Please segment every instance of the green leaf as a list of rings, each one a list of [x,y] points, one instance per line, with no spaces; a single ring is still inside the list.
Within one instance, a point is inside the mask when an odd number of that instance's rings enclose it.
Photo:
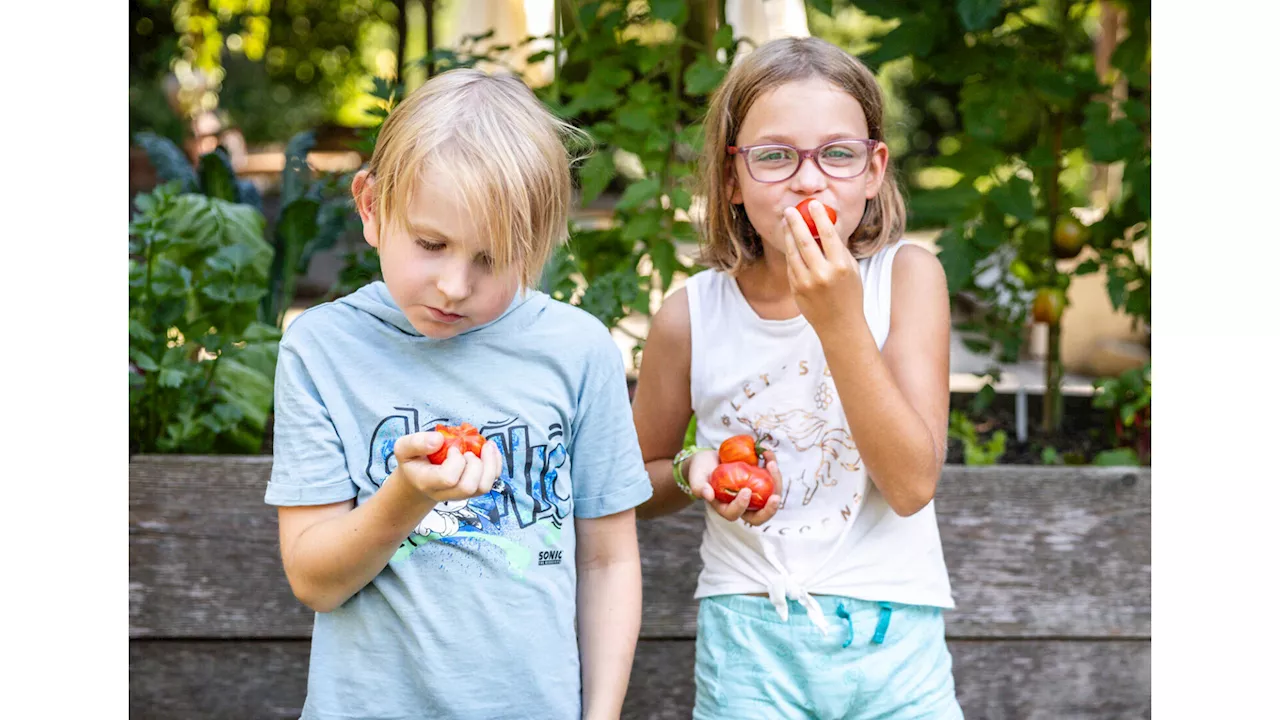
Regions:
[[[1042,449],[1041,454],[1041,463],[1047,465],[1059,465],[1063,464],[1063,459],[1055,448],[1051,446],[1049,446]]]
[[[131,355],[131,359],[139,369],[148,372],[154,372],[158,370],[159,366],[155,359],[140,351],[134,351]]]
[[[172,388],[178,388],[183,384],[187,376],[181,367],[165,367],[160,370],[158,382],[161,387]]]
[[[1068,107],[1076,98],[1077,92],[1067,77],[1058,69],[1050,67],[1040,67],[1035,72],[1035,88],[1037,92],[1047,103],[1053,107],[1061,109]]]
[[[1127,291],[1127,280],[1122,276],[1110,269],[1107,281],[1107,290],[1114,309],[1119,310],[1123,308]]]
[[[303,197],[288,204],[282,209],[280,219],[275,228],[275,250],[269,277],[269,291],[264,298],[262,319],[269,322],[279,323],[293,298],[302,252],[307,243],[317,235],[319,203],[310,198]]]
[[[719,85],[726,72],[726,68],[720,63],[705,54],[700,54],[697,58],[686,70],[684,74],[684,84],[686,93],[692,96],[700,96],[711,92]]]
[[[1147,61],[1150,51],[1150,42],[1144,31],[1132,34],[1118,45],[1112,55],[1112,65],[1129,77],[1141,73]]]
[[[991,190],[989,196],[994,204],[1002,212],[1024,222],[1029,221],[1035,216],[1035,205],[1032,193],[1032,183],[1020,177],[1014,176],[1007,182]]]
[[[1085,110],[1086,119],[1083,126],[1086,148],[1093,161],[1099,163],[1109,163],[1127,159],[1141,148],[1144,142],[1142,133],[1131,119],[1124,117],[1119,118],[1114,122],[1109,121],[1110,109],[1105,102],[1093,102]]]
[[[1140,463],[1137,453],[1134,449],[1125,447],[1107,450],[1098,453],[1093,460],[1093,464],[1099,466],[1138,466]]]
[[[983,199],[983,195],[964,179],[952,187],[936,190],[917,190],[911,197],[907,207],[913,227],[946,225],[958,218],[967,217],[978,203]]]
[[[611,152],[601,149],[591,155],[578,171],[581,185],[581,201],[583,205],[589,204],[605,190],[616,175],[616,170]]]
[[[545,266],[539,284],[540,290],[558,300],[567,302],[578,286],[572,277],[580,271],[567,246],[561,244],[555,250]]]
[[[980,177],[989,174],[995,167],[1008,163],[1008,155],[988,144],[980,142],[966,136],[960,135],[961,144],[959,150],[952,154],[939,156],[934,160],[933,165],[953,169],[971,178]]]
[[[956,0],[957,10],[965,30],[974,31],[988,28],[1000,11],[1003,0]]]
[[[963,126],[967,133],[978,140],[1000,147],[1016,147],[1023,142],[1027,133],[1032,129],[1040,111],[1039,104],[1023,83],[1008,81],[1004,83],[985,81],[969,83],[960,92],[960,110]]]
[[[1095,259],[1091,259],[1081,262],[1074,271],[1075,276],[1082,276],[1091,274],[1098,271],[1100,269],[1100,265]]]
[[[808,0],[808,5],[819,12],[820,12],[829,17],[834,17],[833,0]]]
[[[713,40],[715,47],[719,49],[732,50],[735,44],[734,29],[732,25],[726,23],[720,27],[716,32]]]
[[[1126,165],[1124,169],[1124,180],[1128,182],[1137,208],[1142,215],[1149,218],[1151,214],[1151,163],[1149,157],[1141,162]]]
[[[981,257],[981,253],[973,244],[969,242],[954,228],[947,228],[937,241],[941,248],[939,259],[944,268],[949,290],[954,293],[971,284],[974,266]]]
[[[650,12],[655,18],[672,22],[678,25],[682,23],[684,18],[687,18],[687,2],[684,0],[649,0],[649,4]]]
[[[575,116],[583,111],[603,110],[609,110],[615,107],[621,102],[622,96],[618,91],[604,87],[588,88],[584,86],[575,90],[572,86],[569,93],[574,97],[564,110],[567,116]]]
[[[692,202],[692,197],[690,193],[683,188],[674,188],[670,194],[671,205],[673,209],[683,210],[688,211]]]
[[[682,267],[676,255],[675,246],[670,240],[663,238],[649,240],[649,254],[654,266],[658,270],[664,288],[669,288],[675,271]]]
[[[226,153],[219,148],[201,157],[198,171],[201,189],[204,195],[229,202],[236,202],[238,194],[235,182],[235,176]]]
[[[634,103],[629,103],[618,112],[618,121],[621,126],[641,134],[656,132],[658,128],[654,120],[651,108],[645,105]]]
[[[1006,233],[1004,228],[984,222],[976,226],[971,236],[972,243],[983,255],[988,254],[1006,241]]]
[[[660,190],[660,179],[651,177],[628,185],[615,207],[620,210],[628,210],[638,207],[656,199]]]
[[[173,181],[179,181],[181,191],[186,192],[194,191],[197,187],[197,180],[195,172],[185,153],[171,140],[151,132],[144,131],[135,134],[134,141],[145,151],[152,166],[156,172],[158,180],[162,183]]]
[[[135,340],[144,343],[149,343],[154,341],[156,337],[155,333],[136,318],[129,318],[129,335],[131,340]]]
[[[633,74],[628,70],[617,63],[603,63],[592,68],[587,81],[587,86],[613,90],[617,90],[626,86],[633,78]]]
[[[900,0],[858,0],[857,7],[862,12],[872,16],[887,19],[905,17],[913,8],[912,4],[905,3]]]
[[[264,428],[267,416],[272,405],[273,378],[270,373],[243,363],[236,358],[223,358],[216,371],[217,396],[237,409],[242,416],[245,422],[257,430]]]
[[[935,41],[935,34],[940,26],[933,19],[919,15],[904,18],[898,26],[879,39],[879,46],[874,50],[862,56],[862,60],[874,69],[884,63],[902,57],[927,57],[932,49]]]
[[[297,266],[298,272],[305,275],[311,260],[316,253],[332,248],[342,234],[350,226],[359,227],[357,223],[358,216],[354,212],[354,202],[346,197],[337,200],[331,199],[321,203],[317,218],[318,227],[317,234],[306,243]]]
[[[660,235],[662,228],[661,224],[663,212],[658,210],[640,215],[627,221],[623,227],[622,238],[629,242],[649,242]]]
[[[971,403],[971,412],[975,414],[979,414],[983,412],[990,406],[996,397],[996,392],[992,383],[986,383],[974,396]]]
[[[631,306],[640,295],[639,278],[633,271],[612,271],[597,278],[585,291],[580,303],[581,308],[598,318],[609,328],[613,328],[622,317],[627,314]]]

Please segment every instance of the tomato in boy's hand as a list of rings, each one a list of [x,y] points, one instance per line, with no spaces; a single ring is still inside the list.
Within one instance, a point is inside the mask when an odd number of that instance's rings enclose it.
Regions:
[[[745,488],[751,490],[751,499],[748,506],[748,510],[758,510],[764,507],[774,490],[773,478],[767,470],[744,462],[732,462],[718,465],[711,475],[709,481],[717,500],[729,504],[736,498],[739,491]]]
[[[809,206],[813,199],[806,199],[797,204],[795,207],[805,222],[811,234],[821,248],[821,242],[819,238],[819,232],[810,212]],[[823,206],[829,219],[833,224],[836,222],[837,216],[835,209],[824,204]]]
[[[443,463],[447,457],[448,450],[452,447],[457,447],[460,453],[472,452],[478,459],[480,457],[485,441],[476,428],[470,424],[465,422],[458,426],[447,426],[439,423],[433,430],[444,436],[444,442],[438,450],[427,457],[432,464],[438,465]]]
[[[744,462],[754,466],[759,464],[755,439],[750,435],[743,434],[731,437],[720,444],[718,451],[718,458],[720,463]]]

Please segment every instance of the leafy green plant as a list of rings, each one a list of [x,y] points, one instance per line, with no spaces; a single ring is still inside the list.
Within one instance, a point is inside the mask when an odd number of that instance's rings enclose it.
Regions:
[[[281,181],[281,207],[271,233],[275,251],[268,291],[261,303],[260,320],[279,327],[294,297],[298,278],[305,275],[315,253],[333,247],[338,237],[355,222],[347,177],[334,174],[313,177],[306,155],[315,145],[314,132],[304,131],[294,136],[285,148],[285,165]],[[180,148],[169,139],[149,133],[138,133],[134,141],[146,151],[162,182],[176,181],[180,192],[196,192],[228,202],[249,204],[261,213],[262,200],[253,183],[236,177],[225,152],[220,148],[202,157],[197,168],[193,168]]]
[[[1100,454],[1094,461],[1099,464],[1149,464],[1151,445],[1150,407],[1151,403],[1151,363],[1144,367],[1126,371],[1115,378],[1099,378],[1094,384],[1096,391],[1092,401],[1093,407],[1110,411],[1114,440],[1118,448]]]
[[[964,461],[966,465],[989,465],[997,463],[1006,451],[1007,434],[1002,430],[995,431],[987,441],[982,439],[973,421],[961,410],[952,410],[948,430],[948,437],[961,441],[964,452]]]
[[[343,232],[357,224],[353,201],[348,191],[350,180],[347,174],[328,174],[313,178],[306,155],[315,144],[314,132],[306,131],[294,136],[287,145],[285,153],[286,162],[281,181],[281,211],[273,229],[274,258],[270,274],[269,292],[263,299],[262,320],[282,327],[284,314],[294,300],[298,277],[305,276],[312,259],[317,252],[331,248]]]
[[[129,335],[130,450],[134,452],[255,452],[260,448],[271,400],[279,330],[259,320],[259,304],[265,295],[272,250],[263,237],[263,218],[253,207],[195,193],[182,193],[179,182],[171,182],[135,198],[136,213],[130,226]]]
[[[200,157],[196,167],[192,167],[185,152],[169,138],[144,131],[135,134],[134,142],[145,151],[161,183],[177,182],[181,192],[202,194],[229,202],[250,204],[261,213],[262,200],[257,188],[250,181],[237,178],[225,150],[220,147]]]
[[[1017,359],[1031,312],[1050,327],[1042,429],[1053,434],[1061,423],[1060,313],[1072,278],[1105,270],[1112,304],[1142,322],[1150,319],[1150,270],[1133,251],[1136,244],[1150,243],[1150,2],[1135,0],[863,0],[855,4],[864,12],[895,23],[862,58],[875,69],[893,60],[910,63],[909,85],[930,88],[929,106],[918,109],[940,121],[922,168],[952,180],[932,187],[913,186],[907,207],[914,217],[927,216],[946,224],[938,241],[951,292],[974,301],[974,318],[958,327],[970,348],[981,353],[996,350],[1003,361]],[[1110,68],[1095,63],[1101,17],[1122,11],[1127,37],[1108,55]],[[1091,197],[1092,176],[1112,164],[1122,169],[1121,191],[1115,197]],[[1092,248],[1073,270],[1058,263]],[[833,3],[813,3],[829,13]]]

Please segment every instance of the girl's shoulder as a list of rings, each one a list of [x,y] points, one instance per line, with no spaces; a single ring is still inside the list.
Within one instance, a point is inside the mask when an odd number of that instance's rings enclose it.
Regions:
[[[647,344],[657,337],[663,344],[670,343],[688,345],[691,319],[689,292],[697,276],[710,271],[704,271],[688,279],[685,285],[677,289],[664,299],[660,307],[651,320]]]
[[[893,256],[891,277],[896,284],[916,285],[920,283],[931,284],[946,283],[945,271],[939,259],[931,250],[918,244],[902,240]]]

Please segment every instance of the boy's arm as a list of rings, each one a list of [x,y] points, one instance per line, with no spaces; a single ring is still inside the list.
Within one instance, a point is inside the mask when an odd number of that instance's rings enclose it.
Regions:
[[[616,719],[620,717],[639,631],[641,615],[641,575],[634,510],[628,510],[598,518],[576,518],[577,603],[584,720]]]
[[[318,506],[279,507],[280,550],[286,575],[296,598],[317,612],[333,611],[371,581],[382,570],[403,541],[439,501],[477,496],[488,492],[500,470],[499,450],[490,442],[486,442],[481,459],[451,449],[445,462],[436,467],[424,458],[441,447],[442,437],[436,432],[422,432],[400,438],[395,445],[398,466],[369,500],[357,506],[353,500]]]

